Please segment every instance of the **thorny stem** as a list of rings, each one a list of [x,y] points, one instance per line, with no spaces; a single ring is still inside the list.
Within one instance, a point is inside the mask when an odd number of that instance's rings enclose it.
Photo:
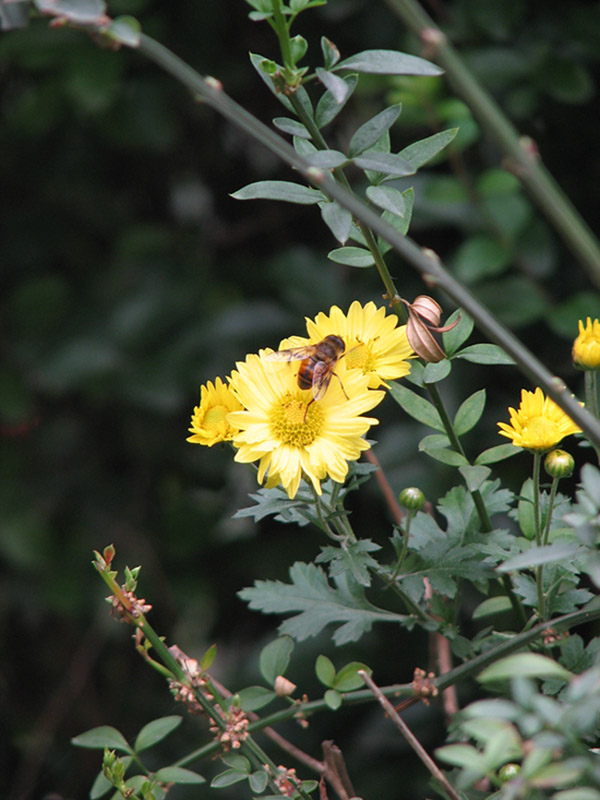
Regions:
[[[442,786],[444,790],[452,800],[461,800],[461,796],[451,785],[446,777],[398,713],[391,702],[390,702],[364,669],[357,672],[362,678],[381,705],[386,714],[400,731],[408,743],[434,778]]]

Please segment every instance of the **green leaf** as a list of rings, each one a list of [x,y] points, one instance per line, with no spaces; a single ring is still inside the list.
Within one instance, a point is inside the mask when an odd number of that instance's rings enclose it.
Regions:
[[[445,429],[441,419],[437,411],[433,405],[422,397],[406,387],[399,383],[391,381],[389,385],[389,390],[392,397],[403,409],[409,415],[420,422],[440,432],[445,433]]]
[[[118,730],[111,726],[104,725],[94,728],[79,735],[71,739],[71,743],[76,746],[94,749],[102,749],[106,748],[132,754],[133,750],[123,736]]]
[[[505,596],[498,596],[496,597],[488,598],[477,606],[473,612],[472,619],[480,619],[485,617],[502,613],[512,609],[512,605],[509,598]]]
[[[101,770],[96,776],[89,793],[90,800],[97,800],[102,797],[114,788],[113,784],[109,782]]]
[[[346,157],[342,152],[334,150],[318,150],[306,157],[311,165],[325,170],[335,169],[346,163],[348,159]]]
[[[331,689],[334,685],[336,675],[336,671],[334,665],[328,657],[324,655],[319,655],[316,660],[315,665],[315,672],[320,682]]]
[[[484,344],[477,344],[468,346],[459,351],[454,354],[454,358],[461,358],[472,363],[491,365],[514,365],[515,361],[511,357],[507,355],[503,349],[496,345],[486,343]]]
[[[224,788],[248,779],[248,773],[231,769],[223,772],[214,777],[210,784],[210,788]]]
[[[461,345],[469,338],[474,326],[474,321],[468,314],[461,309],[457,309],[448,319],[446,324],[451,324],[460,316],[458,323],[454,328],[442,334],[443,348],[449,358],[453,356]]]
[[[364,633],[370,630],[374,622],[401,622],[406,616],[377,608],[366,599],[363,589],[351,581],[346,573],[334,579],[335,587],[330,585],[322,569],[314,565],[297,562],[289,570],[291,584],[285,584],[278,581],[256,581],[254,587],[242,590],[238,595],[249,604],[250,608],[268,614],[283,614],[297,611],[297,615],[282,624],[280,630],[300,641],[318,634],[328,625],[334,623],[341,624],[332,637],[338,645],[357,640]]]
[[[140,752],[154,745],[166,737],[182,723],[182,717],[177,715],[172,715],[154,720],[144,726],[140,731],[134,743],[134,751]]]
[[[325,36],[322,36],[320,41],[325,67],[328,70],[338,62],[340,58],[340,54],[339,50],[335,44]]]
[[[450,359],[443,359],[442,361],[431,363],[427,363],[423,371],[422,378],[424,384],[433,384],[442,380],[451,372],[452,365]]]
[[[336,70],[345,69],[354,70],[360,73],[373,74],[408,75],[426,75],[435,76],[443,74],[443,69],[421,58],[391,50],[366,50],[352,56],[336,64]]]
[[[330,709],[335,711],[340,707],[342,703],[342,699],[341,694],[334,689],[330,689],[325,692],[324,698],[325,702]]]
[[[497,566],[498,572],[509,572],[529,568],[543,564],[558,562],[565,560],[571,561],[577,554],[582,554],[586,551],[574,543],[555,542],[549,545],[531,547],[526,551],[514,556]]]
[[[406,176],[414,174],[414,169],[411,164],[401,157],[394,154],[370,150],[353,159],[355,165],[365,170],[371,170],[377,173],[383,173],[383,177],[393,178]]]
[[[249,784],[252,791],[260,795],[265,789],[268,783],[268,777],[267,773],[263,770],[257,770],[250,775],[249,780]]]
[[[272,691],[261,686],[251,686],[240,690],[237,694],[239,696],[242,709],[247,712],[255,711],[267,705],[276,698],[276,694]]]
[[[328,253],[327,257],[334,262],[360,268],[371,267],[375,263],[371,252],[363,248],[352,246],[347,246],[332,250]]]
[[[452,744],[436,749],[435,754],[438,759],[448,764],[466,769],[473,773],[476,778],[486,774],[490,770],[484,757],[476,748],[471,745],[463,744]]]
[[[398,231],[403,236],[407,234],[411,222],[414,200],[414,191],[412,187],[402,192],[405,202],[406,209],[404,216],[400,217],[385,210],[381,218]],[[390,244],[379,236],[378,238],[378,245],[383,255],[392,249]]]
[[[573,677],[571,673],[554,660],[540,654],[527,652],[514,654],[498,661],[489,666],[480,673],[477,679],[483,683],[500,680],[510,680],[516,677],[537,678],[560,678],[568,681]]]
[[[459,470],[465,480],[466,485],[469,492],[478,491],[485,480],[489,477],[491,470],[485,466],[478,466],[466,465],[460,467]]]
[[[381,137],[394,123],[400,114],[402,107],[400,104],[390,106],[377,114],[369,120],[361,125],[351,138],[348,149],[348,153],[351,158],[358,156],[366,150],[374,145]]]
[[[461,436],[468,432],[478,423],[484,411],[486,400],[486,393],[484,388],[475,392],[461,404],[456,414],[454,421],[455,430],[457,435]]]
[[[105,22],[106,16],[106,3],[101,0],[35,0],[34,5],[43,13],[66,19],[76,24],[89,24]]]
[[[315,204],[321,202],[325,199],[322,192],[296,183],[285,181],[259,181],[250,184],[229,195],[233,198],[240,200],[268,199],[307,205]]]
[[[239,772],[243,772],[248,775],[251,771],[251,764],[248,758],[239,753],[234,751],[230,751],[222,755],[222,760],[226,765]]]
[[[438,154],[442,150],[454,139],[458,131],[458,128],[451,128],[418,141],[408,146],[401,151],[399,155],[411,163],[416,171],[428,161]]]
[[[495,239],[484,234],[469,237],[458,249],[453,260],[454,271],[458,280],[470,285],[487,278],[501,274],[509,267],[512,257],[510,249],[502,245]]]
[[[359,670],[366,672],[369,676],[372,675],[372,671],[367,665],[360,662],[352,662],[347,664],[339,671],[335,677],[333,688],[340,692],[347,692],[362,688],[364,685],[364,680],[358,673]]]
[[[403,193],[396,189],[390,187],[376,186],[368,186],[366,192],[368,199],[375,205],[400,217],[404,217],[406,210],[406,205]]]
[[[481,452],[475,459],[475,464],[481,465],[495,463],[510,457],[517,453],[522,452],[522,448],[516,447],[511,443],[506,443],[508,444],[499,445],[489,448]]]
[[[187,769],[176,766],[167,766],[159,769],[155,775],[156,779],[162,782],[177,784],[198,784],[205,783],[206,779],[199,774]]]
[[[534,506],[533,500],[534,498],[534,486],[532,478],[528,478],[522,485],[518,504],[518,520],[522,535],[529,540],[534,540],[536,533]]]
[[[358,77],[355,73],[344,77],[343,79],[348,88],[347,94],[342,102],[338,102],[329,90],[324,93],[317,104],[315,115],[315,119],[317,126],[321,129],[331,122],[339,113],[343,108],[355,89],[358,83]]]
[[[300,35],[297,35],[289,39],[291,57],[294,64],[298,64],[302,59],[306,53],[308,48],[308,43],[304,37]]]
[[[204,672],[208,670],[212,665],[216,656],[217,650],[216,644],[212,644],[206,651],[203,655],[200,661],[200,670]]]
[[[273,119],[273,125],[280,130],[291,135],[306,139],[311,139],[311,135],[310,133],[303,124],[295,120],[285,117],[277,117]]]
[[[435,448],[430,450],[426,448],[419,444],[419,450],[426,453],[431,457],[440,462],[450,466],[456,466],[458,467],[468,465],[468,461],[464,455],[451,449]]]
[[[582,788],[577,788],[560,791],[552,795],[552,800],[600,800],[600,791],[597,790],[590,787],[580,787]]]
[[[324,547],[315,560],[315,563],[329,562],[329,574],[332,579],[346,572],[350,574],[353,580],[362,586],[369,587],[371,583],[370,570],[378,570],[378,562],[369,555],[369,553],[379,550],[380,546],[368,539],[362,539],[354,543],[349,543],[343,548],[330,546]]]
[[[318,67],[315,72],[317,77],[331,94],[336,104],[341,105],[345,103],[348,98],[351,89],[348,83],[341,77],[336,75],[332,72]]]
[[[346,209],[342,207],[335,201],[320,204],[321,215],[323,220],[337,240],[343,245],[348,239],[350,234],[352,223],[352,214]]]
[[[270,643],[261,651],[259,663],[260,671],[266,682],[273,685],[277,677],[284,674],[288,666],[291,654],[294,648],[294,644],[293,639],[288,636],[281,636]]]

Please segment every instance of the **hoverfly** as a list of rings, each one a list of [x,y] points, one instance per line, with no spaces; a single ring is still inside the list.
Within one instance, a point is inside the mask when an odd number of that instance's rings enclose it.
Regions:
[[[271,360],[301,361],[297,376],[297,381],[299,388],[305,390],[312,389],[313,397],[307,406],[304,419],[312,402],[317,401],[323,397],[334,375],[340,381],[340,385],[345,396],[347,396],[339,376],[334,371],[338,360],[345,355],[345,343],[341,337],[331,334],[315,344],[276,351],[266,357]]]

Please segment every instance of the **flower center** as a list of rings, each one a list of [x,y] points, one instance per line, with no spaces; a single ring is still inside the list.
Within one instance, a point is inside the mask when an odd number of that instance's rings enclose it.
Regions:
[[[363,343],[360,342],[355,345],[350,347],[347,352],[345,359],[347,367],[359,369],[365,374],[373,370],[373,359],[369,348]]]
[[[317,402],[309,402],[312,398],[310,393],[306,392],[306,400],[299,399],[288,392],[273,407],[270,418],[272,435],[284,444],[300,448],[309,446],[317,437],[321,428],[323,419],[323,413]]]
[[[543,417],[534,417],[524,427],[524,433],[532,443],[532,447],[545,449],[552,447],[560,441],[563,437],[559,431],[557,425],[551,421]]]
[[[206,412],[203,418],[203,427],[211,431],[216,431],[226,424],[226,417],[229,411],[223,404],[209,408]]]

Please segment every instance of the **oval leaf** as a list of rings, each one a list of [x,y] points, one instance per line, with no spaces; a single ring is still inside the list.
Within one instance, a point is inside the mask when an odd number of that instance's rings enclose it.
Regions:
[[[342,702],[342,698],[339,692],[333,689],[330,689],[325,693],[324,698],[325,702],[329,708],[333,710],[337,710],[341,706]]]
[[[319,655],[316,660],[315,665],[315,672],[320,682],[329,687],[333,687],[335,682],[336,672],[334,665],[329,658],[323,655]]]
[[[121,733],[114,727],[105,725],[97,727],[72,738],[71,743],[77,746],[94,749],[102,749],[107,748],[128,753],[133,753],[132,749]]]
[[[350,87],[343,78],[321,68],[316,68],[316,74],[318,78],[329,91],[338,105],[343,104],[347,99],[350,91]]]
[[[486,393],[484,388],[475,392],[462,403],[457,412],[454,420],[454,424],[457,435],[461,436],[473,428],[480,419],[485,407],[486,397]]]
[[[380,112],[359,127],[350,140],[348,151],[350,157],[354,157],[359,155],[369,148],[373,146],[381,137],[394,123],[401,112],[402,107],[400,103],[389,107]]]
[[[375,262],[372,255],[369,251],[362,248],[351,246],[334,249],[329,252],[327,257],[332,261],[354,267],[364,268],[373,266]]]
[[[269,704],[276,696],[274,692],[261,686],[251,686],[243,689],[238,692],[242,709],[247,712],[251,711],[255,711]]]
[[[364,687],[364,680],[358,674],[359,669],[365,672],[370,676],[373,671],[365,664],[358,662],[351,662],[343,667],[335,676],[334,687],[338,692],[347,692]]]
[[[166,737],[182,723],[182,717],[177,715],[173,715],[154,720],[144,726],[140,731],[134,743],[134,751],[140,752],[154,745]]]
[[[488,598],[477,606],[473,612],[472,619],[478,619],[512,610],[512,606],[509,598],[505,596],[498,596],[496,597]]]
[[[411,163],[416,170],[436,155],[452,141],[458,132],[459,128],[452,128],[438,133],[418,141],[408,146],[401,151],[399,155]]]
[[[273,119],[273,125],[280,130],[285,133],[305,139],[311,139],[311,134],[302,123],[287,117],[278,117]]]
[[[346,69],[354,70],[360,73],[375,74],[436,76],[443,74],[443,70],[438,66],[418,57],[391,50],[375,49],[360,52],[338,63],[335,70]]]
[[[349,238],[352,225],[352,214],[346,209],[340,206],[336,201],[320,204],[321,217],[336,239],[343,245]]]
[[[507,443],[507,444],[495,446],[482,451],[475,459],[475,464],[480,465],[495,463],[510,457],[523,450],[522,448],[516,447],[511,443]]]
[[[331,122],[340,112],[358,84],[358,77],[355,73],[347,76],[343,79],[349,89],[345,98],[341,103],[337,101],[330,91],[326,91],[320,99],[317,105],[315,115],[315,121],[318,127],[322,128]]]
[[[500,660],[483,670],[478,677],[479,681],[484,683],[499,680],[508,680],[515,677],[546,678],[559,678],[567,681],[572,677],[571,673],[552,659],[537,653],[518,653]]]
[[[483,344],[477,344],[466,347],[456,353],[454,357],[461,358],[472,363],[491,365],[512,365],[516,363],[503,349],[496,345],[487,343]]]
[[[362,169],[375,171],[378,173],[382,173],[386,176],[397,177],[408,176],[414,174],[415,170],[409,162],[397,155],[389,153],[371,150],[353,159],[356,166]]]
[[[284,674],[289,662],[290,657],[294,647],[294,643],[292,638],[288,636],[282,636],[270,643],[261,651],[259,663],[261,673],[264,678],[269,684],[273,685],[277,677]]]
[[[367,197],[373,204],[398,216],[403,217],[406,211],[406,205],[403,193],[396,189],[390,187],[378,186],[369,186],[366,191]]]
[[[435,408],[431,403],[404,386],[396,382],[390,382],[389,387],[390,393],[394,399],[403,409],[408,414],[422,423],[440,432],[445,433],[445,429],[439,414]]]
[[[161,782],[177,784],[198,784],[205,783],[206,779],[197,773],[187,769],[175,766],[170,766],[159,769],[154,776]]]
[[[259,181],[250,184],[229,195],[233,198],[239,200],[268,199],[307,205],[315,204],[324,200],[324,195],[319,191],[296,183],[285,181]]]
[[[532,567],[543,564],[566,560],[571,561],[580,549],[582,553],[586,551],[574,543],[555,542],[554,544],[537,547],[532,547],[526,551],[510,558],[496,567],[499,572],[508,572]]]
[[[346,163],[348,159],[342,152],[334,150],[318,150],[309,156],[308,155],[307,159],[311,165],[324,169],[335,169]]]

